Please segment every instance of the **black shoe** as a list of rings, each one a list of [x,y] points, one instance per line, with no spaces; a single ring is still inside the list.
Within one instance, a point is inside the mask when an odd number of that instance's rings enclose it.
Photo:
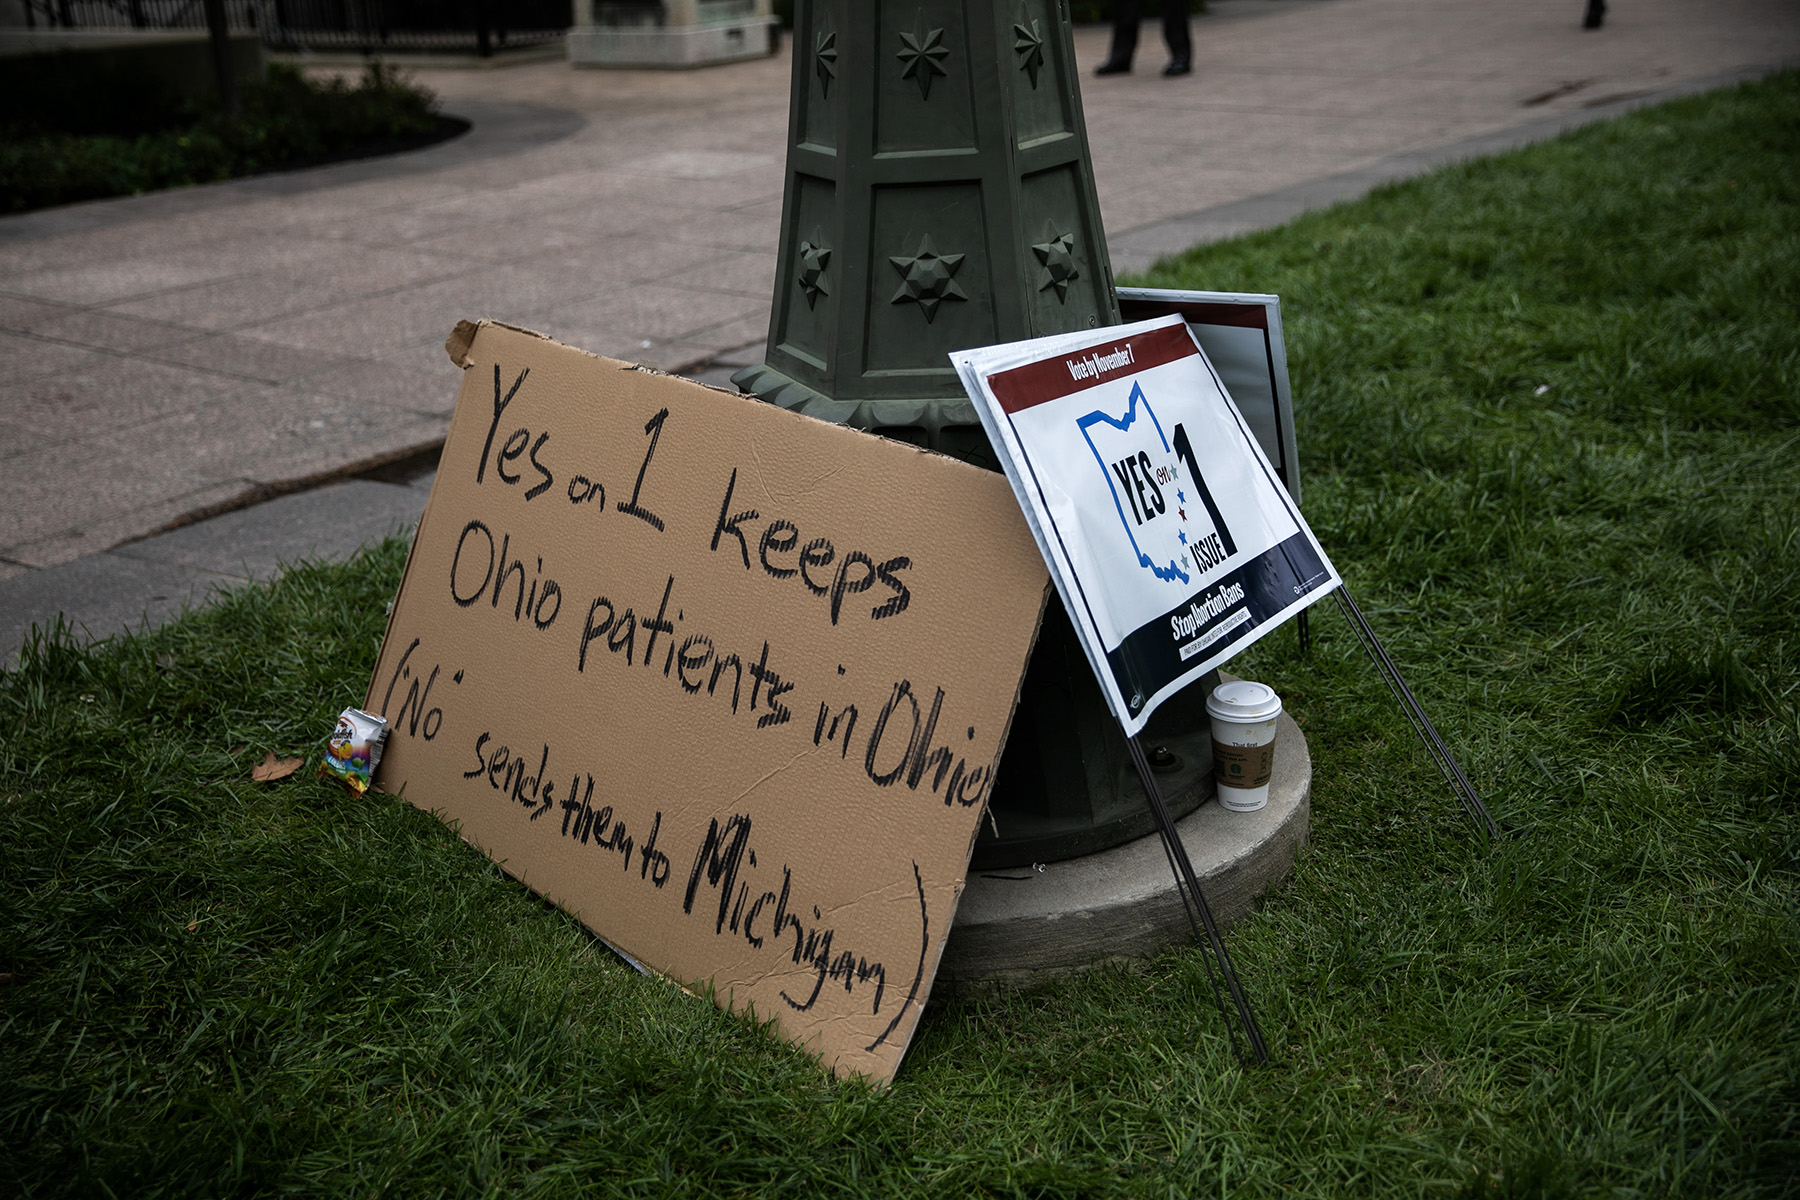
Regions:
[[[1162,72],[1165,77],[1171,77],[1184,76],[1190,74],[1192,70],[1190,60],[1186,58],[1178,58],[1171,61]]]
[[[1108,60],[1097,67],[1094,73],[1098,76],[1105,76],[1119,74],[1130,73],[1131,67],[1130,61]]]
[[[1583,29],[1597,29],[1602,27],[1606,10],[1605,0],[1589,0],[1584,17]]]

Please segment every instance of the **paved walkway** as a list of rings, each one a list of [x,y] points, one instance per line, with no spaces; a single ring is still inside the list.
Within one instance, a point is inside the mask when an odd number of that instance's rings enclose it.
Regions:
[[[459,140],[414,154],[0,219],[0,351],[10,366],[0,385],[0,660],[59,610],[96,637],[199,601],[212,585],[268,576],[282,560],[348,552],[365,539],[415,520],[425,492],[419,485],[347,478],[383,462],[426,453],[442,438],[458,381],[440,346],[457,318],[492,315],[603,354],[719,377],[760,355],[774,273],[789,65],[786,52],[768,60],[687,73],[575,71],[562,64],[418,72],[475,130]],[[1196,75],[1165,81],[1156,31],[1147,27],[1136,75],[1097,80],[1088,73],[1107,51],[1103,29],[1078,28],[1075,40],[1103,213],[1120,273],[1198,242],[1264,226],[1442,162],[1515,145],[1634,106],[1800,63],[1800,7],[1789,0],[1614,0],[1604,30],[1580,31],[1582,0],[1218,0],[1196,24]],[[1254,289],[1257,280],[1217,280],[1217,286]]]

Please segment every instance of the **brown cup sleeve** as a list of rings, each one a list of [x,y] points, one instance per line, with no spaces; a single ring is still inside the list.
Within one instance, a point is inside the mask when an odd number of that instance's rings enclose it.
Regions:
[[[1220,786],[1240,788],[1255,788],[1267,784],[1271,778],[1275,746],[1273,741],[1261,746],[1229,746],[1215,740],[1212,742],[1216,780]]]

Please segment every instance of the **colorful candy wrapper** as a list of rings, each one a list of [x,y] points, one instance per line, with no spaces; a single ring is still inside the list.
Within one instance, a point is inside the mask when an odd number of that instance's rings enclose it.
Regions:
[[[373,774],[379,763],[388,733],[386,718],[372,715],[352,707],[343,711],[330,738],[319,772],[320,778],[335,777],[359,797],[371,786]]]

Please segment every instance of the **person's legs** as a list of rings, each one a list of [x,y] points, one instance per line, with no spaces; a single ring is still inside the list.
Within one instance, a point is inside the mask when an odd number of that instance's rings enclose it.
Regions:
[[[1112,44],[1108,59],[1097,68],[1096,74],[1103,75],[1129,72],[1135,51],[1141,17],[1141,0],[1115,0]]]
[[[1162,0],[1163,14],[1163,32],[1171,57],[1169,67],[1163,72],[1167,75],[1187,74],[1191,67],[1191,39],[1186,0]]]

